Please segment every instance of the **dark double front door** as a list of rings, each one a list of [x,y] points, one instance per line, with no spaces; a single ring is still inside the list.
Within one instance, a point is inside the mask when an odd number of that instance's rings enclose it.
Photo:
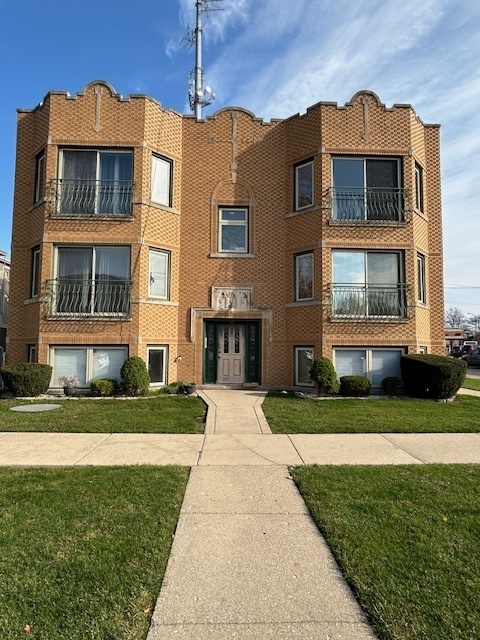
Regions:
[[[246,382],[260,382],[260,323],[256,321],[237,322],[231,321],[205,321],[204,348],[204,366],[203,379],[204,383],[225,384],[242,384]]]

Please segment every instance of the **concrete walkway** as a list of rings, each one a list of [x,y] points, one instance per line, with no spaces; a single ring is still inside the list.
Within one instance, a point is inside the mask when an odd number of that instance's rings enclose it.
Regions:
[[[272,435],[262,411],[263,391],[201,391],[201,395],[209,407],[205,435],[117,434],[0,433],[0,465],[90,465],[175,464],[192,466],[191,473],[166,573],[153,616],[147,640],[227,640],[286,640],[292,638],[319,640],[374,640],[374,636],[309,514],[289,474],[287,465],[312,464],[383,464],[480,463],[480,434],[402,434]]]

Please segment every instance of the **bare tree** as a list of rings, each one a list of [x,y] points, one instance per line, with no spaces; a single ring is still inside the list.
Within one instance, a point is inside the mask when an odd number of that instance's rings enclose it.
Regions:
[[[463,328],[467,323],[467,319],[461,310],[455,307],[450,307],[445,313],[445,325],[450,328]]]
[[[471,332],[473,336],[473,338],[478,340],[480,336],[480,314],[477,315],[473,314],[467,314],[470,316],[467,321],[468,323],[468,327]]]

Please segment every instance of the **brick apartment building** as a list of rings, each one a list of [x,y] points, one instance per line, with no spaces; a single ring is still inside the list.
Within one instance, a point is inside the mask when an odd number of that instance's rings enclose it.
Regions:
[[[225,108],[203,120],[177,114],[146,95],[121,96],[105,81],[94,81],[74,96],[53,90],[33,110],[19,110],[7,362],[37,361],[53,365],[52,387],[58,386],[59,375],[76,373],[85,387],[96,377],[117,377],[127,355],[140,355],[148,364],[153,386],[179,380],[206,384],[309,387],[308,371],[312,357],[323,355],[332,359],[338,375],[365,374],[376,387],[386,375],[399,375],[399,357],[405,353],[444,353],[439,126],[423,124],[410,105],[384,106],[372,91],[359,91],[345,107],[323,101],[285,120],[262,121],[243,108]]]

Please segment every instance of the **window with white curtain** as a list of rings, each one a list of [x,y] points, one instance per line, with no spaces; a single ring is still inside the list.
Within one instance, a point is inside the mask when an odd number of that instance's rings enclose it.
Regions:
[[[76,375],[78,380],[78,387],[88,387],[93,380],[106,378],[121,381],[120,371],[123,364],[128,355],[127,347],[99,346],[51,347],[50,362],[53,368],[51,387],[62,386],[58,380],[63,376],[71,376]]]
[[[166,300],[169,299],[169,288],[170,252],[157,249],[150,249],[149,254],[149,296]]]
[[[167,206],[171,206],[171,194],[172,174],[173,164],[171,160],[157,155],[152,155],[151,176],[151,201],[157,203]]]
[[[57,213],[68,214],[131,215],[133,198],[133,153],[128,150],[64,149],[60,151],[60,168],[61,178],[58,188],[60,198],[57,204]]]
[[[58,246],[56,252],[56,278],[54,282],[55,298],[55,314],[128,314],[130,295],[130,247],[122,246]]]
[[[404,352],[404,348],[382,348],[334,348],[333,353],[333,360],[337,377],[357,375],[367,377],[374,388],[380,388],[383,378],[393,376],[401,378],[400,363],[400,359]]]

